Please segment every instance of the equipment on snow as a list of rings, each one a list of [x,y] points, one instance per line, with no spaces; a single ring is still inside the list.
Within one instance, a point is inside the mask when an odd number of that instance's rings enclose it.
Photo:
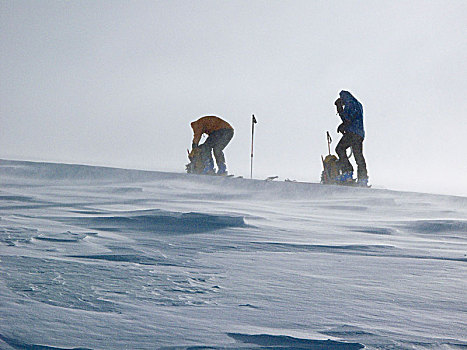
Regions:
[[[278,178],[278,176],[270,176],[266,178],[265,181],[270,182],[268,181],[272,181]]]
[[[186,164],[186,172],[194,174],[215,174],[214,169],[214,165],[212,157],[210,154],[205,148],[207,148],[207,145],[202,144],[197,147],[194,147],[190,152],[187,148],[188,157],[191,163]]]
[[[337,182],[337,178],[339,174],[339,172],[337,164],[338,158],[334,155],[328,155],[324,158],[321,156],[323,166],[323,170],[321,174],[321,183],[324,184],[332,184]]]
[[[186,172],[192,174],[215,175],[220,176],[231,177],[235,176],[233,174],[229,174],[226,170],[225,164],[220,167],[216,174],[214,167],[214,162],[212,158],[210,150],[208,145],[202,144],[197,147],[194,147],[191,152],[187,149],[188,156],[190,163],[186,164]]]
[[[321,183],[325,184],[329,184],[336,183],[339,173],[338,164],[337,166],[338,159],[336,156],[331,154],[330,146],[332,142],[332,139],[328,130],[326,133],[328,149],[328,154],[324,159],[322,155],[321,158],[323,166],[323,170],[321,176]]]
[[[355,185],[365,187],[369,187],[367,179],[359,181],[353,178],[353,172],[342,172],[340,168],[339,169],[338,157],[332,154],[331,153],[331,147],[332,139],[328,131],[327,131],[326,135],[327,139],[328,149],[328,155],[325,157],[321,156],[323,166],[323,170],[321,174],[321,183],[324,184],[347,185]]]

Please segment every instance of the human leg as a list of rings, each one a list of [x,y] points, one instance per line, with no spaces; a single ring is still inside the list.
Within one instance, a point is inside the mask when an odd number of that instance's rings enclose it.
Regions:
[[[214,172],[214,162],[212,156],[212,147],[211,142],[207,142],[209,141],[209,136],[208,139],[204,143],[199,146],[201,150],[203,162],[204,169],[203,170],[203,174],[213,174]]]
[[[364,159],[363,152],[363,138],[357,135],[354,136],[354,141],[352,144],[352,148],[356,163],[357,163],[357,173],[358,181],[361,182],[368,182],[368,178],[365,157]]]
[[[337,164],[339,169],[344,173],[348,173],[353,172],[353,167],[348,158],[346,152],[347,148],[351,147],[352,145],[352,137],[350,133],[345,133],[342,137],[335,149],[339,159]]]
[[[226,173],[225,157],[223,151],[224,148],[228,145],[232,138],[234,134],[233,129],[222,129],[215,132],[216,134],[216,141],[213,147],[213,151],[216,162],[218,169],[218,174],[222,174]]]

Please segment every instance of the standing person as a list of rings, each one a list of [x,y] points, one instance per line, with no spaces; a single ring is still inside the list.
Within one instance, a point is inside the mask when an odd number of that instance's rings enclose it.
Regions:
[[[228,145],[234,134],[234,129],[229,123],[216,116],[203,116],[190,124],[194,134],[192,144],[193,149],[203,145],[202,150],[206,159],[205,166],[203,173],[208,174],[214,174],[214,164],[211,153],[214,153],[218,170],[216,174],[223,175],[227,175],[225,160],[223,149]],[[198,145],[203,134],[207,134],[209,136],[202,145]]]
[[[344,134],[336,147],[336,152],[339,158],[338,167],[342,173],[338,178],[339,181],[351,181],[353,174],[353,167],[348,158],[346,152],[347,148],[351,147],[357,164],[357,183],[363,186],[367,186],[368,182],[366,163],[363,153],[363,142],[365,135],[363,120],[363,108],[360,102],[348,91],[342,90],[339,94],[340,97],[335,101],[337,111],[342,121],[337,130],[338,133]]]

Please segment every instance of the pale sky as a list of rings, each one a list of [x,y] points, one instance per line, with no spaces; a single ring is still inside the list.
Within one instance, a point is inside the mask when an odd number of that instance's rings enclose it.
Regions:
[[[1,1],[0,8],[0,158],[73,163],[168,171],[183,172],[187,162],[186,151],[192,140],[190,122],[204,115],[218,115],[234,125],[235,136],[225,151],[229,173],[250,177],[251,115],[256,115],[254,178],[273,176],[318,183],[322,166],[320,156],[327,154],[326,131],[330,131],[336,147],[339,138],[336,129],[340,121],[333,104],[341,89],[350,90],[363,105],[366,134],[364,149],[371,184],[377,187],[467,196],[467,124],[465,115],[467,84],[467,1],[273,1],[153,1]]]

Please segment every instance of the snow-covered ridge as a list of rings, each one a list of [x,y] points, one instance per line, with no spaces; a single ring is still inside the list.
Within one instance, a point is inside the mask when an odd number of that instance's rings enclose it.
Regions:
[[[346,194],[352,195],[365,193],[361,191],[368,191],[383,193],[389,193],[393,192],[417,197],[422,196],[431,196],[448,198],[461,204],[467,204],[467,197],[419,193],[401,192],[379,189],[367,189],[337,186],[323,186],[317,183],[306,183],[290,181],[276,181],[254,180],[239,178],[230,178],[194,175],[190,174],[103,167],[86,165],[6,160],[0,159],[0,179],[7,177],[10,182],[28,180],[31,185],[38,181],[58,181],[62,182],[71,181],[77,184],[93,183],[100,182],[117,184],[122,183],[128,183],[158,181],[166,180],[170,183],[176,183],[177,180],[190,184],[188,189],[201,189],[205,186],[221,186],[223,192],[229,195],[244,195],[248,197],[262,195],[266,197],[289,198],[293,199],[317,197],[326,198],[330,196]],[[142,187],[128,186],[106,188],[107,191],[116,192],[135,192],[142,191]],[[386,196],[382,194],[381,198],[373,198],[373,202],[386,201]],[[223,193],[211,193],[211,195],[222,197]],[[235,193],[230,193],[228,189],[234,189]]]
[[[0,320],[0,349],[180,349],[199,348],[222,349],[372,349],[458,349],[467,346],[465,335],[465,304],[467,248],[467,198],[461,197],[330,186],[314,184],[215,177],[73,165],[0,160]]]

